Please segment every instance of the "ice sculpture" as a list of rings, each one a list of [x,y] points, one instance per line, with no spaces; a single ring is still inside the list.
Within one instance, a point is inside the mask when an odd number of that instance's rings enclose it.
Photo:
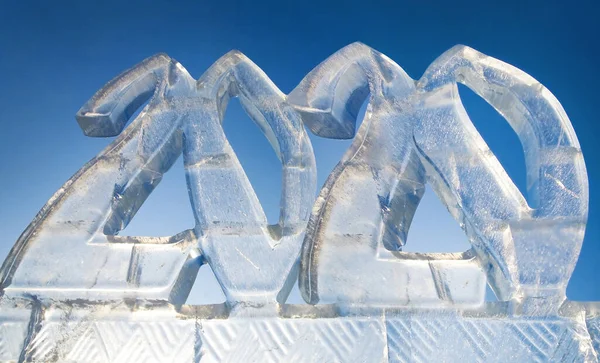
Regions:
[[[87,136],[118,138],[70,179],[47,203],[16,243],[0,270],[0,361],[69,362],[245,362],[572,361],[597,362],[600,345],[600,302],[580,303],[566,300],[565,291],[581,247],[588,211],[587,176],[578,140],[561,105],[546,88],[518,69],[464,46],[454,47],[432,63],[419,81],[413,81],[393,60],[361,43],[352,44],[340,50],[311,71],[289,95],[283,94],[256,65],[236,50],[223,56],[196,82],[179,63],[162,54],[151,57],[107,83],[77,114],[77,121]],[[277,225],[268,225],[261,206],[220,125],[230,97],[238,97],[245,111],[267,137],[283,166],[281,210]],[[118,235],[182,153],[196,227],[170,237],[123,237]],[[457,82],[465,84],[496,108],[518,134],[526,154],[529,204],[517,189],[468,118],[457,91]],[[426,183],[430,183],[473,247],[461,253],[412,253],[401,251]],[[304,126],[320,137],[355,139],[316,197],[315,159]],[[202,265],[209,264],[226,295],[226,304],[193,307],[184,303]],[[286,305],[286,298],[296,280],[307,305]],[[359,107],[369,99],[364,120],[354,138]],[[484,302],[486,283],[497,295],[499,302]],[[147,101],[141,113],[125,128],[127,121]]]

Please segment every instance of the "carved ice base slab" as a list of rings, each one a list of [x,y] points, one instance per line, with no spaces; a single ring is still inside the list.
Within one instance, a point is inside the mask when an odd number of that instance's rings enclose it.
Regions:
[[[170,305],[145,307],[120,305],[61,304],[44,308],[40,305],[27,307],[18,303],[0,310],[0,360],[4,362],[15,361],[52,362],[343,362],[500,362],[512,361],[596,362],[600,341],[600,304],[566,303],[557,317],[513,317],[506,315],[507,305],[502,303],[488,303],[482,309],[442,313],[438,311],[359,308],[354,307],[289,305],[279,307],[277,317],[260,316],[261,311],[243,307],[234,317],[223,305],[207,306],[184,306],[178,309]]]

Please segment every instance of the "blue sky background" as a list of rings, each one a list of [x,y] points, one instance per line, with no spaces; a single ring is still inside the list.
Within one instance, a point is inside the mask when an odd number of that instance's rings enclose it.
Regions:
[[[600,300],[600,247],[598,219],[600,215],[600,172],[598,106],[600,23],[594,1],[443,1],[372,1],[286,2],[280,1],[198,1],[192,4],[175,1],[79,1],[41,2],[0,1],[0,68],[2,75],[0,98],[0,255],[2,259],[42,205],[70,176],[113,140],[86,138],[73,118],[80,106],[114,76],[156,52],[165,52],[182,63],[196,79],[215,61],[230,49],[239,49],[261,67],[284,93],[289,93],[308,71],[335,51],[352,42],[361,41],[391,57],[414,78],[419,78],[428,65],[440,54],[459,42],[519,67],[548,87],[560,100],[572,122],[584,152],[590,183],[590,210],[588,227],[582,252],[567,292],[572,300]],[[225,129],[271,221],[277,219],[281,176],[280,165],[266,140],[234,101],[226,114]],[[180,159],[122,234],[137,235],[169,235],[194,226]],[[486,103],[463,86],[459,89],[467,110],[475,124],[521,190],[525,184],[523,152],[509,125]],[[469,248],[465,236],[432,192],[428,190],[409,234],[407,249],[411,251],[460,251]],[[320,186],[351,142],[327,140],[311,136],[317,160]],[[202,269],[189,302],[215,302],[221,299],[208,269]]]

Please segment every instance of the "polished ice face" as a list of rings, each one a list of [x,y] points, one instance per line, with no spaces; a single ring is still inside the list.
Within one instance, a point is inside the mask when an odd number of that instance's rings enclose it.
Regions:
[[[419,80],[413,80],[391,59],[359,42],[338,51],[310,72],[289,95],[283,94],[255,64],[237,50],[224,55],[195,81],[181,65],[164,54],[155,55],[113,79],[90,99],[75,116],[86,136],[118,138],[75,174],[47,203],[15,244],[0,271],[0,360],[27,361],[290,361],[504,361],[509,358],[519,361],[598,361],[600,304],[567,302],[565,292],[581,248],[588,211],[588,181],[582,154],[570,122],[559,102],[542,84],[516,68],[464,46],[455,46],[433,62]],[[271,226],[221,126],[230,98],[238,97],[244,110],[269,141],[283,166],[279,222]],[[182,153],[195,228],[167,237],[118,236]],[[516,131],[525,152],[528,182],[527,199],[521,194],[471,122],[461,102],[456,83],[464,84],[492,105]],[[403,251],[412,220],[428,183],[466,234],[472,248],[459,253],[413,253]],[[305,127],[319,137],[354,140],[317,195],[315,158]],[[226,296],[224,305],[183,306],[200,267],[209,264]],[[289,292],[296,282],[307,305],[285,305]],[[367,100],[367,112],[355,136],[359,108]],[[494,291],[499,301],[491,304],[484,301],[486,285]],[[145,104],[137,117],[130,119]]]

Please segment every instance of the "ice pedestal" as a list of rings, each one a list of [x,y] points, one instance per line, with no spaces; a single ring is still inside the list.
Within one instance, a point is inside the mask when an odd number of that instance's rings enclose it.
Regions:
[[[38,317],[31,340],[24,349],[20,340],[27,330],[28,320],[13,315],[0,323],[2,355],[4,361],[19,360],[41,362],[184,362],[192,361],[213,362],[426,362],[434,361],[504,362],[508,359],[515,361],[581,362],[596,361],[596,350],[600,342],[598,331],[600,316],[596,312],[600,305],[570,304],[563,314],[550,317],[514,316],[508,312],[504,303],[489,303],[480,309],[456,311],[372,308],[367,310],[320,305],[315,306],[289,305],[281,308],[276,316],[248,317],[228,317],[223,306],[175,308],[169,305],[137,306],[133,312],[131,306],[110,304],[90,306],[67,304],[43,309],[44,319]],[[23,308],[27,315],[31,310]]]

